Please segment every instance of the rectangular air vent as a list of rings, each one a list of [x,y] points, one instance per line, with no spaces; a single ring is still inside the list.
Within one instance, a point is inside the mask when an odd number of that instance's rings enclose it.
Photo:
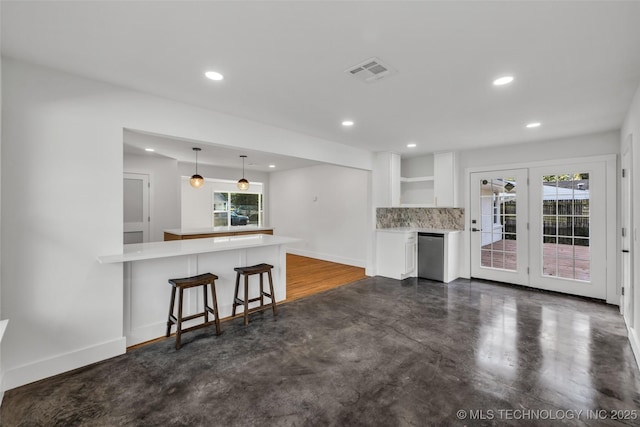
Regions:
[[[374,57],[369,59],[349,68],[345,72],[366,83],[371,83],[394,74],[397,72],[394,68],[384,63],[380,59]]]

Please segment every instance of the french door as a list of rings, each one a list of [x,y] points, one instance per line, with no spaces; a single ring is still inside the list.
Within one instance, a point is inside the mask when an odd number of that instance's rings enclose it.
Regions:
[[[528,235],[527,231],[528,211],[527,169],[513,169],[507,170],[472,173],[470,186],[472,197],[472,202],[470,207],[472,256],[471,257],[471,273],[473,277],[523,285],[528,285]]]
[[[606,238],[606,168],[604,162],[593,162],[541,167],[530,169],[530,199],[536,206],[531,212],[531,265],[530,286],[559,292],[601,299],[606,299],[606,269],[607,265]]]
[[[606,162],[569,163],[550,166],[470,173],[471,203],[470,207],[471,233],[471,277],[487,279],[601,299],[606,299]]]

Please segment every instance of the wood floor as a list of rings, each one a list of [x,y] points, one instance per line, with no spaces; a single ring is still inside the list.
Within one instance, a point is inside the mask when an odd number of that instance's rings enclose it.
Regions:
[[[291,254],[287,254],[287,302],[328,290],[340,286],[357,281],[366,277],[364,268],[355,267]]]

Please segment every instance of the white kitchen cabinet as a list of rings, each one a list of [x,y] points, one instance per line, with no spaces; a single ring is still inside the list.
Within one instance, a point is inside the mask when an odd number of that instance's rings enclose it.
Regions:
[[[402,207],[422,207],[426,205],[430,205],[430,201],[434,200],[434,176],[423,176],[419,177],[400,177],[402,198]]]
[[[377,207],[398,207],[401,203],[401,164],[400,155],[396,153],[384,152],[380,152],[375,154],[375,165],[372,176],[374,191],[372,195],[374,205]]]
[[[376,266],[376,273],[381,276],[388,277],[400,280],[410,277],[416,277],[417,247],[417,240],[416,233],[412,231],[403,232],[399,231],[389,231],[379,230],[377,233],[376,256],[377,261]]]
[[[417,236],[419,232],[442,234],[444,241],[444,249],[443,282],[447,283],[458,278],[460,252],[460,232],[447,230],[413,229],[378,229],[376,243],[376,275],[402,280],[406,278],[418,276],[418,265],[420,261],[418,251],[418,240]]]
[[[456,152],[442,152],[430,155],[402,160],[400,183],[401,187],[401,206],[406,207],[456,207],[456,201],[457,165]]]
[[[434,197],[434,157],[432,153],[424,156],[406,158],[401,160],[401,175],[400,179],[401,187],[401,201],[403,207],[417,207],[432,206]]]
[[[457,182],[456,153],[452,152],[434,153],[434,197],[433,202],[435,207],[456,207],[456,187]]]

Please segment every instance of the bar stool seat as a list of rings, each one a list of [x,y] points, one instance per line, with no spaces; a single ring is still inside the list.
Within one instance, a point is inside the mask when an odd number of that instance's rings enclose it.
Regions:
[[[183,333],[215,324],[216,328],[216,334],[220,336],[220,324],[215,287],[215,281],[219,277],[211,273],[206,273],[186,278],[172,279],[168,281],[172,286],[171,299],[167,324],[166,337],[170,337],[171,325],[176,324],[176,340],[175,349],[181,349],[181,337]],[[183,294],[184,290],[192,287],[203,286],[204,311],[199,313],[183,317]],[[182,327],[183,322],[198,318],[204,316],[204,323],[184,329]],[[179,289],[178,310],[178,316],[173,315],[177,289]],[[211,289],[213,307],[209,307],[207,287],[209,284]],[[209,313],[213,314],[213,320],[209,322]]]
[[[248,325],[249,322],[248,317],[249,313],[260,311],[271,308],[273,313],[274,319],[277,315],[277,311],[272,276],[272,272],[273,266],[268,264],[263,263],[257,265],[245,267],[238,267],[233,270],[237,272],[233,307],[232,310],[232,316],[236,316],[236,308],[242,304],[244,307],[244,324]],[[259,296],[254,298],[249,298],[248,283],[249,285],[249,276],[260,274],[260,288]],[[243,299],[238,298],[241,276],[244,276],[244,290]],[[269,285],[269,292],[264,292],[264,287],[263,274],[267,272]],[[260,301],[260,305],[253,308],[249,309],[249,304],[256,301]],[[272,301],[266,305],[264,301],[264,297],[268,297]]]

